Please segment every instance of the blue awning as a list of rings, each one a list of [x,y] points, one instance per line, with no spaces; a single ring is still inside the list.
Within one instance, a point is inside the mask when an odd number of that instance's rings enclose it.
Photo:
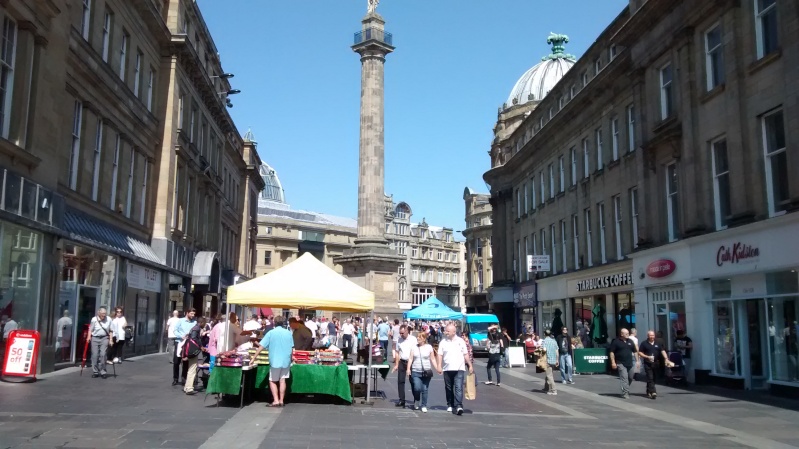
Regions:
[[[69,239],[120,255],[132,257],[160,265],[164,265],[151,246],[145,242],[129,235],[117,228],[79,211],[69,208],[64,215],[64,230],[68,233]]]
[[[462,318],[462,314],[451,309],[435,297],[430,297],[420,305],[410,311],[404,313],[404,317],[408,319],[449,320],[447,319],[457,320]]]

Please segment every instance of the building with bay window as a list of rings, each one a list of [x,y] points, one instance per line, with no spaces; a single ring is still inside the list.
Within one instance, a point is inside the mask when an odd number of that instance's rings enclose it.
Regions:
[[[799,311],[797,301],[799,257],[791,236],[798,232],[799,182],[789,174],[799,158],[798,103],[793,81],[799,74],[799,5],[787,1],[695,2],[676,0],[653,2],[633,0],[510,134],[498,134],[492,148],[492,169],[484,175],[492,190],[495,282],[491,289],[502,295],[527,283],[525,270],[518,270],[527,254],[548,254],[551,269],[536,276],[539,331],[560,321],[574,334],[602,319],[611,339],[621,326],[655,330],[665,340],[668,350],[680,350],[675,339],[682,330],[693,340],[689,377],[692,382],[721,384],[737,388],[766,388],[782,394],[799,395],[796,336]]]

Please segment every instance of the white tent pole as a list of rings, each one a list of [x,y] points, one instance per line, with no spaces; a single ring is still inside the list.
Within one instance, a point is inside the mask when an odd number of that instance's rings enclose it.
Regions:
[[[373,322],[374,310],[372,310],[367,321],[367,327],[365,332],[368,343],[368,353],[367,376],[367,380],[366,385],[367,389],[366,396],[366,404],[370,403],[371,395],[371,388],[372,366],[372,347],[371,336],[369,331],[371,326]],[[357,361],[357,355],[356,358]]]

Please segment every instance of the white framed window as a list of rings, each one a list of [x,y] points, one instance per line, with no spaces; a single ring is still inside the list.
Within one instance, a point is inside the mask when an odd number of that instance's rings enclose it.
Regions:
[[[141,98],[141,94],[140,90],[141,86],[141,66],[143,58],[143,53],[137,50],[134,68],[134,85],[133,89],[134,93],[137,98]]]
[[[119,76],[122,81],[125,81],[127,65],[127,60],[128,44],[130,36],[127,32],[123,30],[122,38],[120,46],[120,63]]]
[[[531,254],[536,255],[540,254],[539,253],[537,246],[537,239],[536,232],[532,232],[530,235],[531,241]]]
[[[597,209],[598,219],[598,226],[600,249],[600,255],[601,263],[603,264],[607,263],[606,244],[605,219],[605,215],[604,203],[598,203]]]
[[[710,91],[724,82],[724,71],[722,47],[722,29],[720,24],[716,23],[704,34],[705,54],[706,84],[707,91]]]
[[[634,105],[629,105],[627,108],[627,126],[628,148],[628,152],[633,152],[635,149],[635,112]]]
[[[601,58],[597,58],[594,62],[594,70],[595,76],[599,74],[602,68],[601,62]]]
[[[522,262],[521,245],[520,240],[516,240],[516,248],[514,254],[514,262],[513,260],[514,268],[514,279],[517,281],[521,281],[522,277],[521,275],[522,267]]]
[[[444,275],[443,271],[439,270],[437,273],[437,282],[438,284],[442,284],[444,280]]]
[[[134,174],[135,170],[135,162],[136,154],[135,150],[133,146],[131,146],[130,153],[130,161],[128,177],[127,190],[127,197],[126,202],[125,213],[126,217],[131,218],[133,203]],[[187,198],[191,191],[191,187],[190,184],[187,190]],[[183,210],[188,211],[189,204],[187,200],[187,207]]]
[[[630,192],[630,209],[631,221],[632,243],[632,248],[637,248],[639,239],[638,234],[638,212],[637,199],[638,195],[637,188],[631,188],[629,192]]]
[[[155,70],[152,68],[150,68],[148,79],[147,89],[146,104],[148,111],[152,111],[153,103],[153,96],[155,77]]]
[[[622,245],[622,209],[621,196],[617,195],[613,197],[614,215],[614,223],[616,251],[616,259],[620,261],[624,258],[624,255]]]
[[[564,192],[565,188],[565,159],[563,155],[559,156],[559,192]]]
[[[666,168],[666,190],[667,222],[668,238],[671,243],[678,239],[679,227],[679,208],[678,185],[678,175],[676,163],[671,163]]]
[[[97,122],[95,147],[94,154],[93,167],[92,190],[91,196],[93,201],[97,201],[99,193],[99,184],[102,156],[103,134],[104,122],[100,117]]]
[[[581,76],[582,84],[583,87],[587,86],[589,80],[587,71],[584,71]]]
[[[546,235],[546,228],[542,228],[540,232],[541,251],[541,255],[548,255],[548,252],[546,246],[547,246]]]
[[[405,281],[401,281],[399,282],[398,293],[398,301],[401,302],[405,302],[406,300],[406,294],[407,290],[406,283]]]
[[[82,128],[82,112],[83,106],[81,102],[76,100],[74,104],[73,117],[72,142],[71,147],[68,178],[69,186],[72,190],[77,190],[78,173],[78,169],[80,158],[80,152]]]
[[[579,245],[579,218],[577,214],[573,214],[572,217],[573,243],[573,250],[574,270],[580,270]]]
[[[551,199],[555,197],[555,183],[554,166],[553,164],[549,164],[548,168],[549,174],[549,198]]]
[[[437,250],[437,259],[438,261],[442,261],[444,260],[443,256],[443,252],[439,250],[438,252]]]
[[[570,100],[574,98],[576,94],[576,87],[573,83],[570,88]]]
[[[522,187],[523,195],[523,210],[526,214],[529,209],[529,205],[528,201],[529,201],[528,195],[527,184],[523,183]]]
[[[550,227],[550,234],[551,264],[552,274],[558,274],[557,248],[557,244],[556,229],[553,223]]]
[[[11,116],[15,74],[15,67],[17,36],[17,25],[10,17],[6,16],[3,18],[2,41],[0,51],[0,132],[2,137],[8,139],[10,132],[10,120]]]
[[[597,165],[596,167],[597,171],[603,169],[604,165],[603,143],[602,132],[601,128],[597,128],[595,131],[596,144],[597,156]]]
[[[609,60],[612,61],[614,60],[617,55],[618,51],[618,48],[616,44],[612,44],[609,48]]]
[[[143,225],[146,219],[147,201],[147,193],[148,173],[148,169],[149,165],[145,158],[143,166],[143,179],[141,187],[141,205],[139,217],[139,223]],[[207,202],[207,196],[206,199]]]
[[[398,268],[398,275],[403,276],[405,276],[406,272],[406,267],[404,264],[400,264]]]
[[[577,181],[577,164],[576,147],[571,147],[570,151],[571,165],[570,171],[571,177],[571,184],[572,186],[576,185]]]
[[[116,201],[118,182],[119,166],[119,162],[121,151],[122,141],[121,134],[117,132],[115,140],[114,153],[112,169],[112,173],[111,194],[109,207],[116,212]]]
[[[521,271],[525,273],[524,276],[525,280],[530,280],[530,273],[527,268],[527,258],[526,256],[530,254],[528,243],[528,238],[525,236],[523,239],[523,245],[524,251],[521,258]]]
[[[458,274],[457,272],[453,272],[451,276],[451,284],[453,285],[457,285],[458,283]]]
[[[711,152],[713,173],[714,203],[716,230],[726,229],[729,215],[731,210],[730,197],[730,177],[727,150],[727,143],[725,138],[721,138],[711,142]]]
[[[551,120],[553,118],[554,114],[554,108],[552,107],[550,107],[549,112],[549,120]]]
[[[754,0],[756,28],[756,35],[757,57],[759,59],[775,51],[779,46],[779,42],[777,22],[777,0]]]
[[[411,250],[411,257],[415,259],[418,258],[418,247],[412,247]]]
[[[567,267],[567,242],[568,244],[566,220],[561,220],[560,223],[561,252],[562,272],[566,272],[568,268]]]
[[[545,179],[543,171],[539,173],[540,196],[540,202],[542,206],[545,202]]]
[[[660,115],[661,120],[665,120],[671,116],[673,112],[673,94],[672,90],[673,72],[671,63],[668,63],[660,69],[659,73],[660,87]]]
[[[412,281],[417,282],[419,281],[419,269],[417,268],[412,268]]]
[[[590,163],[590,155],[589,150],[588,139],[582,139],[583,153],[583,166],[584,178],[588,179],[589,175]]]
[[[543,116],[539,118],[539,129],[543,128],[544,124],[544,118]]]
[[[618,118],[614,116],[611,120],[612,147],[612,161],[618,160],[619,156],[619,133]]]
[[[444,275],[444,283],[446,284],[450,284],[451,274],[448,270]]]
[[[536,195],[536,188],[535,177],[534,175],[531,179],[530,184],[531,206],[532,210],[536,209],[537,200]]]
[[[82,0],[82,5],[81,28],[81,35],[84,39],[88,41],[90,32],[90,25],[91,23],[90,19],[91,13],[91,0]]]
[[[109,11],[105,11],[102,33],[102,58],[104,62],[108,63],[110,54],[110,42],[112,30],[112,25],[113,15]]]
[[[196,129],[197,109],[193,106],[192,106],[190,118],[189,128],[189,140],[192,144],[193,143],[195,139]]]
[[[789,174],[784,127],[783,110],[778,110],[763,117],[762,122],[763,144],[765,160],[766,180],[767,197],[770,217],[783,213],[789,200],[788,178]]]
[[[522,207],[521,200],[521,195],[520,190],[521,189],[517,188],[515,193],[516,195],[516,218],[520,220],[522,213],[521,205]]]

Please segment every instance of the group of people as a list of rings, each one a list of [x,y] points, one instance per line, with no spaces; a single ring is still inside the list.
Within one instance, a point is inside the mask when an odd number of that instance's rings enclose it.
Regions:
[[[114,318],[108,317],[108,311],[106,307],[100,307],[90,322],[86,339],[86,344],[90,346],[91,354],[92,378],[107,378],[107,372],[106,365],[111,365],[122,363],[124,359],[124,347],[126,343],[132,336],[132,330],[124,315],[124,310],[121,306],[114,308]]]

